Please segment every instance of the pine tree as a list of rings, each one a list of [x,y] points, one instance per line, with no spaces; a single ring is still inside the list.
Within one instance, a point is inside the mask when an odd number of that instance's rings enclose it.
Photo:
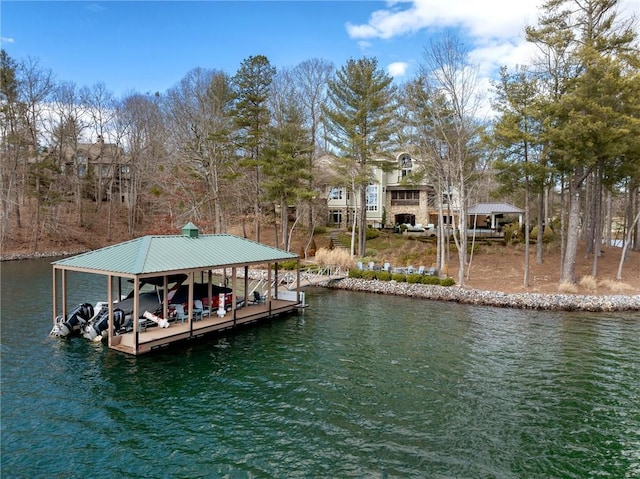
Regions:
[[[349,167],[352,186],[357,197],[358,255],[362,258],[366,253],[366,190],[371,181],[370,168],[375,159],[387,155],[391,144],[396,106],[396,90],[392,83],[392,78],[378,67],[377,59],[365,57],[357,60],[351,59],[337,72],[335,78],[329,82],[328,97],[328,104],[324,109],[327,127],[329,131],[329,141]]]
[[[261,178],[261,156],[267,130],[270,120],[270,113],[267,102],[269,98],[270,88],[277,70],[270,63],[267,57],[263,55],[249,57],[243,61],[233,80],[235,88],[236,99],[234,111],[236,128],[240,131],[237,144],[244,152],[244,159],[240,165],[253,173],[253,182],[254,194],[252,198],[254,205],[254,216],[256,241],[260,241],[260,229],[262,189]]]
[[[575,266],[581,223],[582,203],[585,183],[591,175],[601,176],[601,168],[606,163],[614,161],[629,148],[628,121],[620,107],[628,102],[619,98],[620,83],[626,74],[637,74],[637,33],[632,21],[620,22],[617,15],[618,0],[549,0],[542,5],[543,13],[538,28],[527,28],[528,39],[536,44],[544,54],[541,71],[548,84],[548,98],[543,110],[547,118],[545,122],[545,136],[555,168],[567,177],[569,204],[568,224],[561,271],[561,282],[575,283]],[[598,255],[600,236],[589,238]],[[595,226],[596,230],[602,230],[596,213]],[[595,191],[602,191],[598,185]]]

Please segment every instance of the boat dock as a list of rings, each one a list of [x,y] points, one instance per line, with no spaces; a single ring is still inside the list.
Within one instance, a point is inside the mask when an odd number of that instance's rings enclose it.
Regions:
[[[111,349],[134,355],[142,354],[182,341],[264,320],[295,311],[305,306],[304,295],[301,291],[300,260],[298,255],[232,235],[200,235],[196,226],[190,223],[183,227],[182,235],[146,236],[53,262],[53,336],[63,337],[79,334],[90,340],[104,340]],[[85,302],[70,313],[67,301],[67,275],[75,271],[106,276],[105,300],[93,306]],[[249,278],[251,267],[264,271],[264,280],[254,285]],[[282,272],[280,264],[295,262],[295,271]],[[280,286],[286,277],[287,287]],[[294,286],[288,278],[294,278]]]

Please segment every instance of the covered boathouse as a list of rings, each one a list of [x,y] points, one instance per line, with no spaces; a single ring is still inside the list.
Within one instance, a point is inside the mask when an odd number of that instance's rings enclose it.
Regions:
[[[108,326],[102,336],[107,336],[109,348],[133,355],[143,354],[170,344],[272,317],[295,310],[303,305],[303,296],[300,292],[300,261],[298,255],[229,234],[200,235],[196,226],[189,222],[182,230],[182,235],[146,236],[53,262],[53,315],[55,327],[60,305],[62,318],[67,318],[67,273],[71,271],[89,273],[106,276],[107,296],[104,307],[108,309]],[[278,290],[278,262],[297,260],[295,291]],[[259,267],[266,274],[265,291],[262,295],[250,290],[249,267]],[[127,330],[114,328],[114,312],[128,303],[129,317],[140,319],[128,323],[132,326]],[[123,280],[133,285],[128,300],[123,300]],[[221,270],[227,287],[221,287],[213,283],[218,278]],[[152,289],[152,293],[141,292],[142,288]],[[148,299],[157,297],[150,307]]]

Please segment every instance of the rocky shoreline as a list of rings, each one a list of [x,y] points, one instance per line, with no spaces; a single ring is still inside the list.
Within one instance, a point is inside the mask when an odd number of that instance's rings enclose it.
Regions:
[[[346,278],[318,283],[316,286],[353,291],[393,295],[477,305],[519,309],[526,309],[556,311],[579,311],[602,312],[625,311],[640,311],[640,295],[581,295],[530,293],[510,293],[469,289],[455,286],[448,287],[391,281],[369,280],[353,278]],[[82,253],[88,251],[84,250],[31,253],[17,253],[3,254],[1,260],[6,261],[68,256]],[[256,271],[252,274],[261,274]]]
[[[12,261],[34,259],[48,258],[57,257],[63,257],[70,256],[83,253],[89,251],[89,249],[77,249],[79,250],[65,251],[60,251],[38,252],[35,253],[31,252],[21,252],[3,253],[0,256],[0,261]]]
[[[640,295],[579,295],[557,294],[527,293],[509,293],[468,289],[453,286],[449,287],[403,283],[391,281],[368,280],[352,278],[339,279],[322,283],[323,287],[353,291],[403,296],[476,305],[521,309],[527,309],[557,311],[588,311],[592,312],[631,311],[640,311]]]

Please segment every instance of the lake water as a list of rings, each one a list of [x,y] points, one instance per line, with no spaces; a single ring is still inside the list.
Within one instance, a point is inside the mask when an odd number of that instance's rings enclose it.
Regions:
[[[551,313],[487,308],[403,298],[317,289],[307,290],[308,309],[302,314],[277,318],[271,322],[137,358],[124,355],[80,338],[63,340],[47,337],[52,325],[50,259],[2,263],[1,320],[1,472],[3,478],[407,478],[640,478],[640,313],[592,314]],[[104,289],[104,278],[70,273],[70,304],[102,299],[96,291]]]

